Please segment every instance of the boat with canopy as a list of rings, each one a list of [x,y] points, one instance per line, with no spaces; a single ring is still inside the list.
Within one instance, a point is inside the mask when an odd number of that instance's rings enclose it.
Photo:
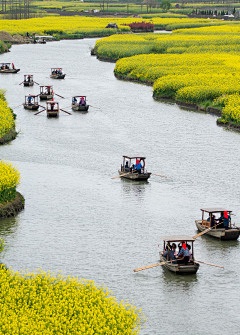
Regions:
[[[121,167],[118,171],[120,177],[125,178],[132,180],[139,181],[146,181],[151,176],[151,172],[147,172],[146,168],[145,167],[145,161],[146,157],[140,156],[123,156],[123,164],[122,162]]]
[[[240,228],[235,226],[232,222],[232,211],[226,208],[217,207],[217,208],[201,208],[202,214],[202,220],[195,220],[195,223],[199,231],[206,231],[205,234],[222,240],[235,240],[239,238],[240,232]],[[207,213],[208,218],[205,217]]]
[[[160,237],[163,242],[163,251],[159,252],[160,258],[160,262],[163,262],[162,266],[166,269],[176,274],[184,275],[191,274],[196,274],[200,266],[198,262],[195,262],[194,255],[194,251],[193,244],[195,240],[196,239],[187,235],[174,235],[172,236],[164,236]],[[177,243],[183,245],[184,242],[186,246],[190,244],[191,256],[186,264],[185,263],[178,260],[179,259],[171,260],[169,258],[169,254],[165,255],[167,251],[171,249],[171,243]]]

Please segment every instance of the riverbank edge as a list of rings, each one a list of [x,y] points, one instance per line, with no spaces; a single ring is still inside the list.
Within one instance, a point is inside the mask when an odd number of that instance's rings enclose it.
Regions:
[[[24,209],[25,201],[25,200],[21,193],[17,192],[16,191],[16,195],[15,199],[9,202],[4,204],[0,204],[0,218],[3,218],[15,216],[22,210]]]
[[[222,111],[221,110],[217,108],[211,107],[204,108],[203,106],[198,105],[194,103],[190,103],[178,100],[175,99],[171,97],[161,96],[157,96],[153,94],[153,99],[157,101],[162,101],[175,103],[179,105],[180,106],[197,110],[210,114],[214,115],[219,116],[219,117],[216,122],[218,126],[220,126],[228,128],[235,130],[240,131],[240,125],[230,122],[225,122],[221,120],[222,115]],[[153,86],[153,82],[147,81],[143,81],[139,79],[133,78],[118,74],[114,72],[115,77],[120,80],[135,82],[140,84],[144,84],[149,86]],[[103,61],[107,61],[105,57]]]
[[[15,139],[18,133],[15,128],[12,128],[11,130],[0,138],[0,145],[3,145]]]

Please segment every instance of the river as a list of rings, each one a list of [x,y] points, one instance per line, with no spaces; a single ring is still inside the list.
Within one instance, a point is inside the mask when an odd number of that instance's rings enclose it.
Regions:
[[[147,320],[141,331],[141,335],[156,334],[200,335],[206,332],[211,335],[226,334],[238,334],[240,318],[238,311],[239,301],[238,293],[240,272],[238,267],[240,247],[239,241],[223,242],[204,236],[198,238],[195,243],[195,257],[199,260],[224,266],[224,269],[201,264],[198,274],[191,276],[176,276],[159,267],[135,273],[133,269],[156,263],[162,246],[160,236],[182,234],[194,236],[197,232],[194,220],[201,218],[201,207],[227,207],[236,215],[232,221],[239,225],[240,218],[239,164],[240,148],[240,134],[217,126],[215,116],[182,108],[175,104],[154,101],[152,97],[152,87],[118,80],[113,76],[114,64],[100,61],[89,54],[97,39],[83,39],[48,43],[44,45],[14,45],[9,53],[0,55],[0,62],[12,62],[21,70],[18,74],[0,75],[0,87],[5,89],[8,102],[17,115],[17,127],[19,134],[15,141],[0,147],[0,158],[12,162],[21,172],[21,184],[17,189],[26,197],[25,209],[14,218],[0,220],[0,235],[8,244],[1,260],[15,271],[42,269],[93,280],[100,285],[104,283],[119,301],[127,299],[142,310]],[[61,111],[59,119],[47,119],[45,111],[37,115],[18,106],[23,103],[25,95],[39,93],[39,85],[28,88],[20,85],[24,74],[33,74],[36,82],[42,85],[52,84],[55,92],[66,99],[56,97],[60,107],[70,112],[71,99],[73,95],[86,95],[91,106],[85,115],[74,111],[71,116]],[[147,170],[167,177],[152,176],[147,183],[110,178],[118,175],[118,169],[122,162],[122,155],[145,155]],[[58,81],[49,78],[51,67],[62,67],[67,78]]]

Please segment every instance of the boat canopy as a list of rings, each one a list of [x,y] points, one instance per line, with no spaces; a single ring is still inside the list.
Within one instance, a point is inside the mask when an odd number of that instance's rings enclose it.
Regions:
[[[145,160],[146,158],[147,157],[139,156],[123,156],[123,158],[130,159],[130,160],[133,159]]]
[[[82,95],[78,95],[80,96],[74,96],[71,98],[80,98],[83,97],[86,101],[86,96]]]
[[[6,65],[10,66],[12,64],[10,63],[0,63],[0,65]]]
[[[230,213],[233,211],[229,210],[225,209],[227,208],[202,208],[201,211],[209,213],[217,213],[226,211]]]
[[[192,237],[187,235],[174,235],[170,236],[165,236],[159,237],[165,242],[183,242],[188,241],[193,242],[196,240]]]

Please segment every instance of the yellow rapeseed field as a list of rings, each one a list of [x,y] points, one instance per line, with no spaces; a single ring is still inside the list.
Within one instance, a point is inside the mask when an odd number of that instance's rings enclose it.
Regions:
[[[15,128],[15,123],[13,115],[10,108],[9,108],[7,103],[5,99],[4,93],[1,89],[0,91],[0,138],[4,135],[8,133],[12,128]]]
[[[0,162],[0,203],[4,203],[11,200],[15,198],[16,194],[16,188],[20,183],[20,175],[19,171],[10,163],[2,160]]]
[[[39,270],[33,273],[25,272],[13,272],[11,269],[7,270],[2,267],[0,270],[0,334],[18,334],[51,335],[56,334],[89,335],[108,334],[117,335],[121,334],[128,335],[132,335],[139,334],[141,325],[144,321],[143,316],[140,310],[128,303],[118,303],[111,293],[106,287],[97,286],[93,281],[86,280],[79,278],[64,277],[59,272],[57,275]]]

